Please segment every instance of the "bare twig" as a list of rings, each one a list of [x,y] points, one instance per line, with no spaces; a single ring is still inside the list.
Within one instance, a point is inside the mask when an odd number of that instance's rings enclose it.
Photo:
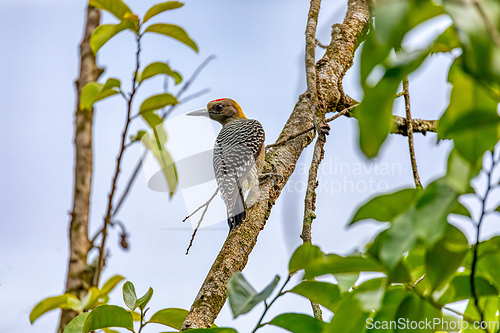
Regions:
[[[410,157],[414,180],[416,188],[423,188],[420,179],[418,172],[415,154],[413,135],[413,125],[412,121],[410,105],[409,82],[408,77],[405,77],[403,81],[403,91],[405,102],[406,115],[407,131],[408,140]]]
[[[146,157],[147,155],[147,151],[145,151],[142,156],[138,161],[135,168],[134,169],[125,189],[122,194],[112,213],[112,216],[116,216],[116,215],[120,209],[124,201],[128,195],[135,180],[142,166],[143,161]]]
[[[181,100],[180,99],[179,104],[182,104],[194,99],[195,99],[210,92],[211,90],[210,88],[207,88],[200,90],[187,96]]]
[[[178,92],[177,91],[176,98],[178,99],[182,96],[196,79],[197,77],[206,66],[214,59],[215,59],[215,55],[211,55],[205,59],[195,70],[191,76],[184,84]],[[172,105],[167,109],[164,112],[161,116],[163,120],[165,120],[179,104],[174,104],[176,105]]]
[[[214,193],[207,202],[200,206],[195,210],[183,219],[182,222],[184,222],[195,214],[204,207],[209,205],[217,193],[218,193],[219,189],[218,186],[216,190]]]
[[[133,100],[138,87],[137,84],[137,76],[140,66],[141,38],[141,34],[137,33],[136,36],[136,41],[137,45],[135,69],[132,79],[132,90],[127,101],[127,112],[126,119],[122,134],[120,149],[116,162],[115,170],[108,199],[107,209],[101,234],[102,234],[101,244],[99,247],[99,259],[97,269],[94,278],[94,285],[98,286],[101,273],[104,266],[104,255],[107,236],[107,227],[111,221],[113,209],[113,201],[117,186],[118,178],[120,173],[122,160],[126,147],[126,142],[129,126],[131,122],[131,113]]]
[[[491,190],[494,186],[492,183],[492,175],[497,162],[495,159],[494,152],[492,154],[492,161],[491,168],[486,172],[487,178],[487,185],[486,192],[482,198],[481,210],[481,214],[478,221],[476,225],[476,243],[474,247],[471,268],[470,282],[471,286],[471,292],[474,302],[476,308],[480,316],[481,321],[484,322],[484,314],[479,305],[479,297],[477,293],[475,277],[478,260],[478,250],[480,243],[480,232],[482,224],[484,218],[487,213],[486,206],[486,202]]]
[[[324,147],[329,128],[326,122],[324,111],[318,105],[318,94],[316,84],[317,78],[315,56],[315,47],[318,42],[315,37],[317,25],[318,16],[320,8],[321,0],[311,0],[306,28],[305,53],[305,60],[307,83],[307,90],[306,94],[308,97],[317,133],[318,134],[314,149],[312,162],[309,171],[308,184],[305,196],[303,227],[301,237],[304,243],[312,243],[311,227],[315,216],[315,209],[316,195],[315,190],[318,184],[317,177],[319,166],[324,155]],[[314,317],[322,321],[322,312],[319,305],[311,300],[311,305]]]
[[[203,220],[206,213],[211,202],[219,191],[219,190],[218,186],[216,190],[213,194],[204,204],[199,207],[193,212],[183,219],[183,223],[184,222],[192,216],[202,208],[205,207],[195,229],[194,230],[188,247],[186,251],[186,255],[188,254],[190,249],[192,246],[194,239],[199,228]]]
[[[318,39],[314,40],[316,41],[316,45],[324,49],[327,49],[328,45],[322,44]]]
[[[274,147],[280,146],[291,140],[292,140],[311,131],[315,129],[315,126],[311,126],[311,127],[301,131],[285,139],[280,141],[273,144],[267,145],[266,148],[267,149]],[[348,114],[350,110],[351,110],[358,105],[356,104],[344,109],[333,116],[329,118],[325,119],[327,123],[332,121],[340,117],[341,116]]]
[[[397,93],[395,97],[395,99],[396,99],[405,95],[405,93],[406,92],[402,91],[398,93]]]

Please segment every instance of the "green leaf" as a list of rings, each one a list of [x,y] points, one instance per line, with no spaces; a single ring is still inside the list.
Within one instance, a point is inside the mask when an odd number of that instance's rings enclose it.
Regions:
[[[452,19],[456,27],[459,32],[458,36],[462,45],[465,70],[485,83],[497,86],[500,79],[500,48],[492,37],[490,29],[495,29],[498,34],[500,18],[500,4],[495,0],[486,0],[478,3],[481,8],[480,12],[474,3],[448,1],[444,1],[444,7],[447,13]],[[489,27],[482,15],[486,16],[488,21],[495,26]]]
[[[135,25],[131,22],[126,20],[116,24],[109,24],[101,25],[96,28],[92,34],[90,38],[90,46],[95,56],[99,49],[113,37],[122,31],[126,29],[134,30]]]
[[[189,36],[184,29],[176,25],[169,24],[163,23],[159,23],[157,24],[153,24],[146,28],[145,32],[152,32],[164,35],[172,38],[177,40],[182,43],[191,48],[196,52],[198,52],[198,48],[196,44]]]
[[[398,216],[409,208],[413,202],[419,190],[412,188],[404,189],[393,193],[380,195],[370,200],[359,208],[351,220],[350,225],[362,220],[369,219],[374,219],[381,222],[392,222]]]
[[[178,177],[176,167],[171,156],[164,146],[166,139],[166,134],[162,126],[158,125],[152,128],[154,133],[154,140],[150,137],[149,133],[145,133],[142,138],[141,141],[153,154],[160,166],[162,172],[166,180],[170,193],[170,197],[172,197],[177,187],[178,181]],[[149,122],[152,115],[157,116],[153,113],[149,112],[142,115]]]
[[[104,85],[100,83],[96,82],[91,82],[85,85],[82,89],[80,100],[80,108],[83,110],[91,110],[94,103],[101,100],[111,96],[119,93],[119,89],[121,84],[119,80],[113,78],[109,78]]]
[[[31,324],[42,315],[49,311],[59,308],[62,309],[71,309],[76,310],[82,307],[77,297],[72,294],[67,293],[62,295],[51,297],[44,299],[37,304],[33,309],[30,314],[30,320]]]
[[[383,272],[385,271],[384,267],[374,260],[368,257],[356,256],[343,257],[335,254],[329,254],[323,258],[317,259],[310,263],[305,269],[305,273],[304,277],[306,279],[327,274],[350,273],[358,273],[362,271],[369,272]]]
[[[313,245],[308,243],[305,243],[297,248],[293,254],[289,262],[289,272],[290,274],[294,273],[299,270],[304,269],[314,260],[319,259],[323,257],[323,255],[319,247]]]
[[[334,308],[340,298],[340,292],[338,286],[334,284],[326,282],[312,281],[302,281],[302,282],[289,291],[307,298],[313,302],[317,303],[327,308],[333,312],[335,311]]]
[[[441,178],[428,185],[418,196],[414,204],[394,221],[389,229],[383,232],[383,236],[380,241],[378,252],[379,257],[386,265],[391,270],[395,268],[399,261],[403,258],[403,254],[411,249],[417,239],[423,240],[430,246],[434,244],[444,233],[447,223],[447,217],[455,206],[457,202],[458,194],[450,187],[445,179]]]
[[[321,333],[335,333],[339,332],[360,333],[365,331],[366,320],[368,316],[368,313],[364,312],[361,308],[359,303],[352,293],[346,296],[340,304],[333,318],[329,324],[325,328]]]
[[[381,307],[386,285],[386,278],[375,278],[366,281],[362,283],[357,287],[353,291],[353,297],[359,301],[360,307],[363,311],[367,312],[374,311],[378,311]]]
[[[458,229],[452,225],[448,224],[445,232],[442,238],[435,243],[427,252],[425,257],[426,269],[426,276],[429,280],[433,289],[438,289],[450,280],[456,273],[458,268],[462,266],[465,257],[469,248],[468,242],[464,234]]]
[[[427,186],[420,197],[417,200],[415,206],[415,213],[413,217],[413,222],[415,226],[415,230],[422,239],[426,240],[428,244],[434,244],[443,234],[447,225],[447,217],[456,204],[458,197],[458,193],[452,189],[444,179],[438,179]]]
[[[382,306],[379,311],[377,311],[374,317],[368,319],[366,323],[367,327],[367,332],[378,332],[382,333],[387,332],[392,332],[388,328],[381,326],[385,323],[389,323],[395,320],[396,314],[399,307],[402,301],[406,298],[407,294],[404,286],[390,286],[383,296]],[[374,325],[378,323],[377,326],[382,329],[377,329]]]
[[[98,288],[94,287],[90,287],[89,290],[83,299],[81,300],[82,306],[84,310],[88,310],[94,308],[98,303],[99,299],[101,296],[100,290]]]
[[[358,279],[359,277],[359,273],[339,273],[341,274],[336,274],[334,275],[336,280],[337,280],[339,289],[341,293],[344,293],[350,290],[354,285]]]
[[[150,322],[161,324],[180,330],[183,323],[189,311],[184,309],[176,308],[166,308],[168,309],[163,309],[157,312],[153,315],[149,321]]]
[[[308,315],[296,313],[284,313],[277,316],[270,321],[269,324],[288,330],[290,332],[299,333],[322,332],[326,324],[322,321]]]
[[[261,292],[257,293],[250,284],[246,281],[241,272],[237,272],[232,276],[228,282],[228,296],[229,302],[234,318],[236,318],[240,315],[249,312],[254,306],[268,298],[276,287],[279,281],[279,276],[276,276],[270,284]]]
[[[453,214],[465,216],[471,218],[471,215],[469,211],[462,203],[458,202],[457,202],[455,206],[453,208],[450,213]]]
[[[160,3],[153,6],[148,10],[144,17],[143,22],[144,23],[154,16],[155,16],[165,11],[179,8],[183,6],[184,4],[177,1],[168,1],[166,2]]]
[[[442,315],[440,310],[437,309],[427,301],[422,299],[414,293],[409,293],[406,297],[401,303],[397,311],[395,321],[402,320],[406,322],[416,322],[416,323],[428,321],[433,322],[434,318],[441,318]],[[418,332],[425,333],[423,332],[434,333],[433,329],[423,325],[420,327],[418,327]],[[415,332],[415,330],[409,328],[405,330],[401,330],[401,332]]]
[[[140,308],[144,309],[150,300],[153,294],[153,289],[150,287],[147,293],[143,296],[136,300],[135,306]]]
[[[476,273],[494,284],[496,288],[500,290],[500,265],[497,264],[500,262],[500,236],[496,236],[489,239],[481,242],[474,246],[478,246],[478,258],[481,259],[477,261],[476,268]],[[472,261],[472,254],[470,254],[468,258],[467,267],[470,269]]]
[[[378,258],[392,271],[402,259],[403,254],[411,249],[414,245],[418,237],[413,224],[414,207],[412,206],[409,210],[404,213],[393,222],[390,228],[384,231],[380,234],[379,241],[376,248],[372,249],[375,250]]]
[[[460,275],[455,276],[450,283],[445,289],[442,293],[442,295],[439,299],[439,304],[447,304],[456,302],[461,300],[472,299],[473,297],[471,292],[470,275],[469,273],[466,274],[460,273]],[[498,290],[489,282],[484,278],[480,276],[475,276],[475,281],[476,293],[480,298],[485,297],[498,295]]]
[[[86,312],[80,314],[71,320],[68,324],[64,329],[63,333],[82,333],[84,324],[90,312]]]
[[[440,52],[444,53],[446,52],[450,52],[455,49],[461,47],[461,45],[456,32],[454,25],[451,25],[440,35],[436,38],[431,48],[431,53],[436,53]]]
[[[137,298],[134,285],[129,281],[127,281],[123,286],[123,297],[125,305],[131,310],[133,311],[137,308],[136,301],[137,303]]]
[[[140,83],[147,79],[159,74],[163,74],[167,75],[171,77],[175,80],[176,85],[182,82],[182,77],[179,73],[172,70],[171,69],[168,64],[161,62],[155,62],[148,65],[143,71],[139,78],[138,82]]]
[[[154,111],[160,109],[168,105],[173,105],[178,103],[177,99],[172,95],[167,93],[163,93],[163,94],[154,95],[146,99],[142,104],[139,112],[142,114],[148,112]]]
[[[133,311],[129,311],[129,312],[132,316],[134,322],[142,320],[141,319],[141,314],[137,312]]]
[[[470,181],[478,175],[481,169],[481,161],[477,161],[476,163],[471,163],[459,154],[455,148],[450,153],[448,160],[447,175],[446,173],[445,179],[448,185],[454,189],[457,193],[462,194],[474,192],[474,189],[470,185]]]
[[[132,12],[126,4],[121,0],[90,0],[88,5],[95,7],[105,10],[112,14],[121,21],[125,19],[125,15]]]
[[[87,333],[99,329],[111,327],[118,327],[125,328],[133,332],[133,318],[131,314],[126,310],[118,306],[110,305],[102,305],[90,312],[85,322],[83,329],[83,333]]]
[[[132,142],[141,141],[142,138],[147,132],[143,130],[139,130],[136,135],[131,135],[130,137],[130,141]]]
[[[106,281],[103,285],[100,290],[101,295],[108,295],[117,285],[119,283],[124,279],[124,277],[120,275],[114,275]]]
[[[491,149],[497,142],[499,138],[499,134],[498,125],[500,121],[497,112],[497,108],[498,102],[492,98],[482,84],[463,70],[463,57],[460,57],[455,60],[450,69],[449,73],[448,80],[453,86],[448,107],[440,119],[437,126],[438,137],[441,139],[449,138],[454,140],[455,148],[467,161],[474,163],[481,157],[485,151]]]

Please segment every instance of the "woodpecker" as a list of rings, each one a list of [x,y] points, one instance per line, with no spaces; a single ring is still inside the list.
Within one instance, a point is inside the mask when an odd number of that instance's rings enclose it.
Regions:
[[[227,98],[221,98],[209,102],[206,108],[189,112],[188,116],[206,116],[218,122],[223,126],[217,137],[214,145],[213,164],[217,184],[227,208],[227,220],[230,232],[242,223],[246,216],[246,208],[251,206],[258,200],[259,188],[259,177],[264,163],[265,149],[264,143],[265,139],[265,133],[261,124],[256,120],[247,118],[240,107],[234,100]],[[244,196],[247,191],[249,191],[246,201]]]

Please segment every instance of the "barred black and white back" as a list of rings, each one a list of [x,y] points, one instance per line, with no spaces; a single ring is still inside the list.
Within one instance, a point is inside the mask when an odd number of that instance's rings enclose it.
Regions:
[[[253,187],[259,185],[259,174],[263,158],[265,134],[262,126],[257,120],[244,118],[233,120],[222,128],[215,142],[214,151],[213,162],[217,183],[227,207],[228,223],[231,231],[243,221],[245,217],[245,209],[244,194]]]

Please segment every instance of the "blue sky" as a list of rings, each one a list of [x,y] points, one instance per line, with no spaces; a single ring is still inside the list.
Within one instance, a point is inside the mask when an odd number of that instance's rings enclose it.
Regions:
[[[85,1],[68,1],[0,0],[0,25],[3,32],[0,36],[0,76],[3,82],[0,97],[2,138],[0,142],[0,332],[54,332],[59,316],[58,312],[48,313],[31,326],[27,317],[33,306],[44,297],[60,294],[64,288],[68,250],[67,229],[72,200],[74,87],[78,64],[78,46],[82,35]],[[179,106],[172,117],[180,116],[193,109],[204,107],[209,100],[227,96],[239,102],[248,117],[258,119],[266,129],[266,144],[274,142],[305,85],[303,60],[304,30],[309,1],[216,1],[188,0],[183,8],[158,16],[155,21],[176,23],[184,27],[199,45],[199,55],[177,42],[158,35],[144,37],[142,64],[166,60],[186,78],[207,56],[215,54],[216,58],[202,73],[189,92],[210,88],[209,94]],[[117,232],[110,232],[110,257],[102,278],[121,274],[134,283],[139,294],[151,286],[155,292],[150,304],[152,312],[167,307],[189,308],[227,234],[225,222],[200,231],[188,256],[184,255],[192,230],[180,222],[188,213],[183,197],[178,193],[170,200],[167,194],[149,190],[145,177],[141,174],[117,219],[125,223],[130,234],[130,252],[119,250]],[[378,191],[399,189],[413,184],[406,137],[390,136],[377,160],[371,164],[359,153],[356,120],[344,118],[333,122],[320,175],[317,216],[313,226],[313,240],[327,252],[345,253],[363,247],[383,225],[367,222],[348,230],[345,226],[355,207]],[[295,173],[281,195],[243,273],[256,289],[262,289],[277,274],[286,276],[288,257],[300,243],[304,190],[311,153],[310,146],[300,159]],[[91,213],[91,232],[95,232],[102,221],[125,114],[124,103],[117,97],[97,104],[95,114],[94,141],[94,171]],[[449,92],[445,77],[452,59],[449,55],[435,55],[410,77],[413,118],[435,119],[444,111]],[[98,63],[107,70],[100,80],[110,77],[121,78],[127,91],[133,66],[133,36],[127,31],[112,40],[99,51]],[[447,153],[452,146],[447,142],[437,144],[436,136],[431,133],[425,136],[416,135],[415,142],[420,175],[425,185],[444,173]],[[342,20],[347,2],[325,2],[320,14],[317,38],[324,43],[328,43],[331,25]],[[233,321],[226,305],[215,323],[235,327],[247,333],[261,315],[261,307]],[[282,312],[310,313],[310,304],[300,297],[287,295],[271,309],[269,316]],[[140,154],[139,146],[127,150],[119,186],[121,190]],[[344,80],[344,90],[354,98],[361,99],[355,63]],[[138,96],[139,100],[162,91],[162,79],[156,78],[144,84]],[[128,5],[141,16],[155,1],[129,0]],[[430,36],[446,26],[446,20],[438,19],[435,25],[420,30]],[[119,292],[114,292],[109,303],[123,305]],[[403,115],[402,101],[397,100],[394,113]],[[132,126],[133,132],[144,127],[139,119]],[[103,23],[114,23],[113,17],[103,14]],[[417,36],[407,42],[418,44],[426,40]],[[470,234],[471,228],[461,221],[456,221]],[[261,332],[278,332],[278,328],[263,328]],[[224,215],[214,206],[214,216]]]

